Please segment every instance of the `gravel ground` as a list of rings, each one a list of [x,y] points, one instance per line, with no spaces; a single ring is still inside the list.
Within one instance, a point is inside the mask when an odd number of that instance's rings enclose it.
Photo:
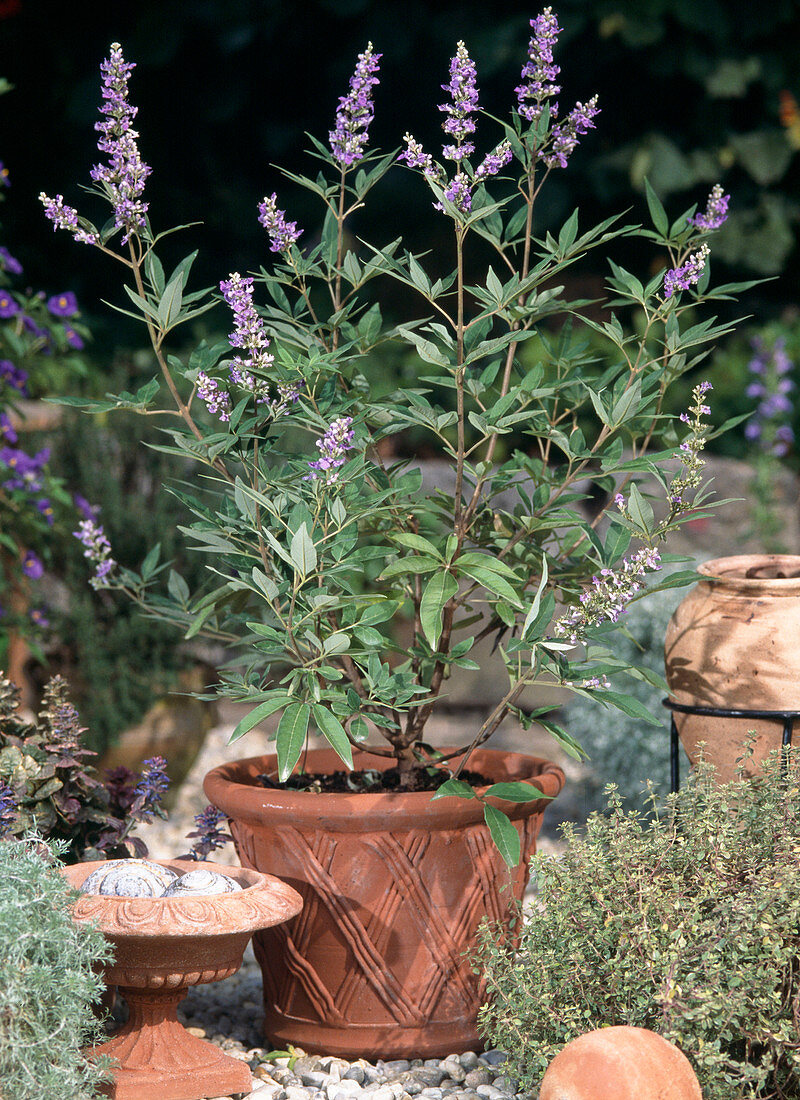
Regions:
[[[260,971],[249,946],[240,972],[223,982],[193,987],[178,1010],[181,1021],[196,1035],[209,1039],[234,1057],[247,1061],[253,1074],[253,1091],[235,1096],[267,1100],[439,1100],[534,1100],[535,1094],[517,1092],[518,1083],[501,1071],[505,1055],[500,1051],[470,1052],[441,1059],[348,1062],[340,1058],[311,1056],[295,1049],[296,1061],[274,1056],[263,1045],[263,1014]],[[168,821],[156,821],[138,831],[149,847],[151,859],[169,859],[186,851],[190,845],[185,836],[193,828],[193,817],[207,805],[201,782],[208,770],[222,762],[271,750],[269,731],[253,730],[243,741],[228,746],[229,735],[240,715],[231,707],[222,711],[220,724],[211,730],[193,768],[180,788]],[[504,724],[492,746],[527,751],[558,761],[567,774],[567,786],[546,816],[538,849],[556,854],[564,847],[557,830],[560,820],[581,818],[580,790],[587,770],[562,754],[546,735],[537,739],[512,723]],[[453,743],[463,735],[464,716],[441,717],[430,736],[435,744]],[[213,854],[213,860],[226,866],[239,864],[231,844]]]

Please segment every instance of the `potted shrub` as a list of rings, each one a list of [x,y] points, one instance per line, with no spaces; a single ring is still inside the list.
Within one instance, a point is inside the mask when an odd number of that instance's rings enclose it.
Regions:
[[[252,706],[233,739],[278,714],[274,755],[218,769],[207,778],[207,792],[231,818],[241,859],[290,881],[305,897],[303,914],[284,928],[280,957],[274,940],[256,940],[265,972],[268,1033],[332,1052],[440,1052],[474,1045],[479,983],[462,956],[483,913],[501,916],[523,888],[543,806],[564,782],[560,770],[543,761],[483,749],[506,714],[538,719],[571,754],[581,749],[547,714],[518,707],[526,686],[553,682],[652,722],[645,709],[606,678],[628,667],[609,645],[615,622],[660,565],[659,545],[704,499],[700,473],[707,429],[706,383],[698,384],[682,424],[661,413],[664,394],[728,325],[696,319],[698,305],[734,290],[709,291],[708,237],[725,219],[728,197],[715,186],[704,214],[690,209],[671,224],[657,196],[648,188],[652,231],[610,220],[586,229],[573,212],[558,232],[539,236],[534,213],[540,189],[594,124],[596,100],[557,115],[556,17],[548,8],[536,20],[511,119],[476,157],[478,97],[474,64],[460,42],[446,84],[444,160],[438,162],[407,134],[403,153],[382,156],[367,149],[380,56],[370,46],[362,53],[326,144],[311,138],[318,176],[286,178],[318,195],[325,213],[317,244],[267,195],[258,210],[275,263],[256,278],[233,272],[219,286],[234,323],[229,342],[200,345],[185,361],[167,350],[172,331],[213,305],[207,293],[188,289],[192,254],[168,274],[158,258],[163,235],[152,230],[143,191],[150,169],[140,158],[126,86],[132,69],[116,44],[105,64],[100,147],[111,159],[92,170],[97,192],[113,206],[112,219],[100,230],[58,196],[41,196],[50,221],[122,264],[128,276],[126,309],[145,324],[161,373],[137,391],[83,406],[155,413],[171,402],[163,449],[198,462],[202,475],[171,490],[195,515],[185,533],[208,564],[208,582],[197,591],[153,554],[140,573],[117,567],[102,528],[89,521],[81,532],[99,584],[122,588],[154,614],[227,644],[232,655],[217,692]],[[432,202],[451,239],[456,270],[439,277],[393,239],[376,248],[354,239],[348,225],[390,172],[417,171],[422,202]],[[489,715],[448,751],[433,749],[425,732],[454,668],[475,668],[470,651],[480,638],[493,638],[505,658],[509,685]],[[667,265],[646,283],[612,262],[613,306],[645,323],[631,335],[610,310],[599,319],[564,291],[564,274],[577,261],[629,234]],[[409,461],[384,457],[410,427],[425,433],[452,465],[455,491],[422,493],[420,474]],[[403,344],[417,356],[418,379],[397,391],[381,376],[383,345]],[[420,304],[404,318],[387,316],[380,294],[388,284]],[[607,354],[596,355],[556,319],[578,321],[599,335]],[[581,510],[592,477],[606,500],[598,515]],[[331,746],[315,756],[305,751],[312,728]],[[410,642],[400,647],[398,623],[410,624]],[[657,519],[648,495],[667,501]],[[677,453],[679,473],[663,472]]]

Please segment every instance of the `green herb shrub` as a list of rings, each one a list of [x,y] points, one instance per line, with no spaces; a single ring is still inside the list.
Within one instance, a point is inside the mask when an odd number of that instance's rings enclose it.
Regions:
[[[143,839],[129,835],[139,822],[152,820],[152,816],[167,817],[159,801],[167,782],[160,756],[146,762],[141,776],[123,767],[113,769],[102,783],[94,767],[87,760],[95,755],[82,744],[83,731],[76,710],[68,700],[66,681],[54,676],[46,690],[38,724],[26,721],[18,712],[19,691],[12,683],[0,677],[0,834],[21,838],[34,829],[46,840],[64,842],[67,863],[85,860],[148,855]]]
[[[796,962],[800,948],[800,758],[793,752],[783,776],[777,753],[758,782],[740,779],[724,787],[715,786],[711,767],[703,763],[684,788],[650,818],[623,809],[618,793],[611,791],[606,814],[592,814],[583,836],[567,825],[564,830],[568,846],[563,858],[536,856],[534,862],[540,901],[521,928],[518,953],[508,952],[500,932],[484,926],[478,955],[487,977],[487,1002],[481,1010],[480,1027],[485,1038],[509,1053],[508,1072],[530,1086],[565,1042],[602,1026],[629,1025],[650,1028],[678,1045],[692,1062],[707,1100],[778,1097],[784,1100],[800,1098],[800,973]]]
[[[684,594],[681,590],[666,589],[650,593],[646,602],[633,600],[625,617],[624,629],[615,636],[615,652],[619,659],[637,668],[643,677],[626,684],[626,691],[647,709],[662,725],[656,726],[643,723],[640,719],[616,710],[610,710],[598,718],[596,707],[583,697],[575,696],[565,710],[563,724],[587,752],[592,775],[586,786],[585,799],[586,812],[601,809],[605,801],[604,792],[607,783],[614,783],[621,797],[632,805],[642,805],[647,792],[648,780],[663,791],[668,788],[670,772],[669,716],[660,703],[668,692],[664,679],[664,639],[667,623]]]
[[[98,1095],[97,1086],[103,1075],[101,1068],[88,1063],[81,1054],[81,1046],[100,1039],[99,1025],[89,1006],[98,1000],[104,986],[96,969],[111,958],[111,948],[99,930],[73,921],[69,907],[71,889],[56,867],[42,855],[37,842],[11,840],[0,843],[0,970],[0,1079],[4,1100],[43,1100],[58,1097],[80,1100]]]

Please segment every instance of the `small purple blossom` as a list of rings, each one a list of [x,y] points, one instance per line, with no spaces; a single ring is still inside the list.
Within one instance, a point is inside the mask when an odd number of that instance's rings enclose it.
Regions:
[[[688,224],[702,231],[712,231],[718,229],[727,220],[730,195],[725,195],[721,184],[716,184],[708,196],[705,213],[696,215],[688,220]]]
[[[47,308],[52,316],[67,318],[75,316],[79,310],[77,299],[74,293],[70,291],[66,291],[58,295],[54,295],[47,300]]]
[[[373,43],[369,42],[365,51],[358,55],[356,69],[349,82],[350,90],[346,96],[340,97],[335,122],[335,129],[329,133],[329,142],[334,159],[346,169],[363,158],[369,128],[374,116],[374,107],[372,99],[372,88],[380,83],[377,75],[382,54],[373,54]]]
[[[197,394],[206,405],[211,415],[218,416],[221,421],[226,422],[230,420],[231,404],[230,396],[225,390],[221,389],[218,380],[211,377],[205,372],[199,370],[197,378]]]
[[[8,291],[0,291],[0,318],[9,318],[20,313],[20,307],[16,301]]]
[[[0,267],[8,273],[17,275],[22,274],[23,268],[21,264],[4,246],[0,246]]]
[[[66,325],[64,327],[64,335],[68,345],[74,349],[78,350],[82,350],[85,346],[83,338],[70,326]]]
[[[49,526],[53,526],[54,522],[54,511],[50,500],[46,498],[41,498],[36,503],[36,509],[45,519]]]
[[[82,495],[75,493],[72,498],[76,509],[84,519],[95,521],[98,518],[101,510],[98,505],[93,505],[85,498]]]
[[[72,533],[81,543],[84,547],[84,555],[95,567],[95,572],[89,583],[95,589],[107,587],[109,575],[117,564],[111,556],[111,546],[102,526],[96,523],[95,519],[87,518],[79,523],[78,530]]]
[[[45,448],[32,456],[21,450],[11,447],[0,447],[0,464],[4,465],[12,476],[6,477],[3,483],[4,487],[10,490],[20,490],[35,494],[43,489],[40,474],[50,457],[50,448]]]
[[[50,622],[44,609],[38,608],[36,609],[32,609],[29,616],[32,623],[37,627],[42,630],[49,628]]]
[[[705,268],[710,251],[707,244],[703,244],[697,251],[691,254],[685,263],[677,268],[668,270],[665,275],[664,282],[664,299],[669,299],[676,291],[685,290],[698,282]]]
[[[114,209],[115,227],[124,231],[122,243],[126,243],[131,234],[146,226],[146,213],[149,206],[142,199],[145,182],[152,169],[141,160],[137,144],[138,133],[131,127],[138,110],[128,103],[128,80],[135,65],[124,61],[120,45],[113,42],[109,56],[101,65],[103,84],[101,94],[104,102],[99,111],[106,117],[94,126],[101,135],[98,141],[98,150],[109,155],[108,164],[94,166],[90,173],[91,178],[101,185]]]
[[[2,161],[0,161],[0,186],[8,188],[10,186],[9,171]]]
[[[44,567],[40,558],[32,551],[28,551],[23,555],[22,566],[22,572],[31,579],[40,579],[44,572]]]
[[[24,395],[26,392],[26,386],[28,375],[24,369],[16,367],[12,361],[4,359],[0,361],[0,382],[4,382],[14,389]]]
[[[63,229],[70,231],[76,242],[96,245],[100,244],[100,239],[96,230],[81,223],[76,209],[65,204],[62,195],[57,195],[54,199],[41,192],[38,198],[43,205],[46,218],[53,223],[54,230]]]
[[[15,444],[18,440],[18,436],[10,419],[6,413],[0,411],[0,439],[9,444]]]
[[[549,5],[540,15],[529,21],[533,32],[528,49],[528,60],[521,72],[522,83],[515,90],[517,97],[519,115],[530,122],[537,120],[542,112],[544,101],[560,92],[560,87],[555,83],[561,70],[554,62],[553,53],[561,28]],[[556,117],[558,102],[551,104],[551,117]]]
[[[316,480],[320,472],[324,473],[328,484],[335,482],[338,477],[338,469],[344,465],[346,451],[351,447],[354,436],[351,417],[345,416],[332,422],[326,430],[322,439],[316,441],[316,445],[320,451],[319,459],[308,462],[312,473],[307,475],[307,479]]]
[[[444,193],[447,200],[455,205],[462,213],[470,212],[472,195],[469,181],[463,173],[459,172],[454,177],[447,186]]]

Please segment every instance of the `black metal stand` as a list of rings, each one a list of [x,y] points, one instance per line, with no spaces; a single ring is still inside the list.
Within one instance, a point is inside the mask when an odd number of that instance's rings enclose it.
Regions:
[[[672,793],[677,792],[680,786],[680,759],[679,755],[680,743],[675,718],[675,712],[726,718],[762,718],[783,720],[782,749],[788,748],[792,743],[794,721],[800,717],[800,710],[768,710],[734,709],[678,704],[666,698],[662,704],[671,711],[670,788]]]

